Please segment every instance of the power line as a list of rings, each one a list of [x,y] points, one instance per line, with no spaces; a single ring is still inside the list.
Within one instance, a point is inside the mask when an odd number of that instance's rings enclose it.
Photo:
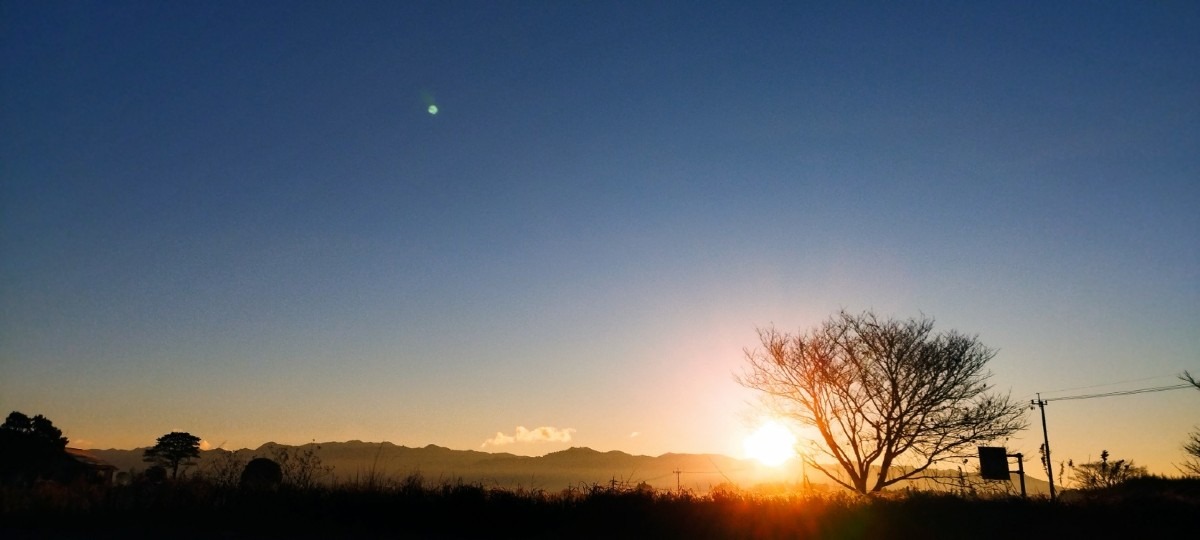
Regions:
[[[1042,392],[1042,394],[1050,394],[1077,390],[1081,390],[1108,386],[1112,386],[1137,382],[1143,382],[1158,379],[1164,379],[1168,378],[1177,379],[1177,374],[1167,374],[1155,376],[1124,380],[1119,381],[1066,388],[1059,389],[1046,392]],[[1048,399],[1056,399],[1054,398],[1045,398]]]
[[[1021,397],[1020,401],[1028,400],[1033,398],[1041,395],[1052,394],[1110,386],[1116,386],[1130,383],[1150,381],[1158,379],[1174,379],[1178,380],[1178,375],[1170,374],[1118,381],[1065,388],[1063,388],[1035,393],[1030,393]],[[1059,398],[1047,397],[1046,399],[1057,399]]]
[[[1194,387],[1188,383],[1180,384],[1119,391],[1078,395],[1044,399],[1045,402],[1055,401],[1076,400],[1119,396],[1175,390]]]

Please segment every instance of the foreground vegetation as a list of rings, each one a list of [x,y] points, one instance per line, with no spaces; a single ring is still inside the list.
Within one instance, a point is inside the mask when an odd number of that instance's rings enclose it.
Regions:
[[[1066,537],[1167,537],[1195,531],[1194,516],[1200,515],[1200,480],[1139,479],[1112,490],[1095,490],[1060,503],[1012,498],[978,499],[943,494],[915,493],[863,497],[847,493],[760,495],[722,489],[706,495],[633,488],[593,486],[556,492],[498,489],[456,482],[425,483],[416,475],[401,480],[383,481],[373,478],[336,487],[290,488],[255,490],[220,485],[201,479],[110,487],[48,483],[26,488],[4,488],[0,493],[0,538],[61,537],[71,538],[164,537],[184,538],[331,537],[469,538],[497,536],[535,538],[1007,538],[1033,534]]]

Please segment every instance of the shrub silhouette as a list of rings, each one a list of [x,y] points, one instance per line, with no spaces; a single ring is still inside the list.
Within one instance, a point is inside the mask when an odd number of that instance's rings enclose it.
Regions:
[[[154,465],[147,468],[143,473],[143,477],[144,481],[153,484],[161,484],[166,481],[168,473],[166,468],[161,465]]]
[[[266,490],[277,490],[282,481],[283,475],[281,466],[271,459],[259,457],[248,462],[241,475],[241,488],[259,491]]]
[[[1147,476],[1148,472],[1145,467],[1135,466],[1132,460],[1127,461],[1123,459],[1110,462],[1108,450],[1102,450],[1101,455],[1101,460],[1097,462],[1084,463],[1077,465],[1069,463],[1074,478],[1081,488],[1086,490],[1093,489],[1110,488],[1124,483],[1132,479]]]

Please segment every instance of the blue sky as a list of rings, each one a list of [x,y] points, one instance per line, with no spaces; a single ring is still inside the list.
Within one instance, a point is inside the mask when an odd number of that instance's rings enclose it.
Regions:
[[[757,326],[808,329],[839,309],[937,318],[939,327],[973,333],[1000,352],[992,365],[997,386],[1024,400],[1043,392],[1120,382],[1100,389],[1166,385],[1183,369],[1200,372],[1200,13],[1194,3],[927,3],[753,4],[489,2],[374,3],[4,3],[3,7],[0,170],[0,407],[48,415],[74,439],[105,447],[142,445],[175,428],[229,445],[357,439],[468,448],[517,426],[575,429],[572,443],[511,444],[504,450],[537,454],[574,444],[642,453],[713,451],[735,454],[754,421],[749,393],[732,382]],[[1106,449],[1171,473],[1200,396],[1183,391],[1051,405],[1055,456],[1086,458]],[[1033,430],[1012,444],[1034,455],[1040,442]]]

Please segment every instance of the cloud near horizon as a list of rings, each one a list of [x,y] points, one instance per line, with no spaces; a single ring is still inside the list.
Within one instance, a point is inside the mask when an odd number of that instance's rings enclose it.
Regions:
[[[502,446],[519,442],[524,443],[555,442],[571,442],[573,433],[578,430],[571,428],[557,428],[549,426],[543,426],[530,430],[522,426],[517,426],[513,435],[507,435],[502,432],[497,432],[495,436],[484,441],[481,447],[485,448],[489,446]]]

